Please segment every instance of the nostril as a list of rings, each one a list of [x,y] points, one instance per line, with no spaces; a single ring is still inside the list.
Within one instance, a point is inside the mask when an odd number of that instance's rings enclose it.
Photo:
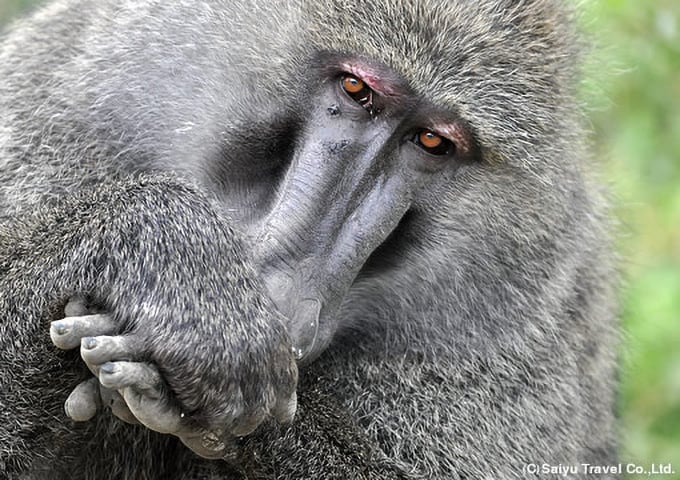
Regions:
[[[289,332],[293,340],[293,353],[297,360],[303,360],[313,349],[317,338],[319,327],[319,320],[322,303],[317,299],[304,299],[300,301],[296,310],[295,318],[291,321],[289,328]]]
[[[268,293],[279,311],[286,319],[286,326],[292,342],[293,353],[297,360],[301,360],[311,352],[316,340],[319,328],[319,320],[322,304],[317,298],[300,298],[300,294],[304,289],[296,287],[294,280],[289,274],[278,270],[265,276],[264,281]]]

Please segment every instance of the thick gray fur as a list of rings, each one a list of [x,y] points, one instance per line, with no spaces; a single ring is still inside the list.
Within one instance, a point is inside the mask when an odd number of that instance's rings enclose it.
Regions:
[[[11,28],[0,44],[0,478],[96,479],[339,478],[524,479],[523,464],[613,464],[616,460],[614,407],[617,335],[614,273],[603,195],[590,179],[579,110],[574,98],[581,49],[569,8],[555,0],[288,1],[284,2],[57,0]],[[147,329],[149,359],[155,360],[180,402],[212,419],[230,407],[224,369],[246,369],[253,379],[265,374],[265,358],[280,358],[281,376],[294,375],[284,353],[290,346],[248,262],[238,227],[259,199],[247,197],[245,176],[262,157],[278,155],[300,120],[301,83],[312,57],[329,50],[375,58],[399,73],[424,100],[456,110],[475,134],[481,160],[460,168],[454,179],[432,186],[417,199],[413,214],[369,261],[340,307],[342,325],[326,353],[300,372],[298,415],[290,427],[267,424],[235,446],[237,465],[199,459],[175,438],[125,424],[103,413],[89,423],[72,423],[62,412],[66,396],[88,373],[76,353],[57,351],[48,339],[49,321],[59,318],[69,297],[86,292],[110,307],[124,329]],[[171,339],[184,318],[200,318],[180,346]],[[252,349],[253,365],[234,365],[238,349]],[[135,325],[142,315],[159,321]]]

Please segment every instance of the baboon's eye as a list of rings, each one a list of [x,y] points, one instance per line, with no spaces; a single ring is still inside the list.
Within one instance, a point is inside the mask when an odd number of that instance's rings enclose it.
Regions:
[[[373,106],[373,91],[361,79],[349,74],[344,74],[341,78],[341,85],[344,91],[355,101],[368,110],[372,112]]]
[[[360,92],[365,88],[366,88],[364,83],[362,80],[350,75],[346,75],[342,77],[342,84],[345,91],[351,95],[356,94]]]
[[[455,144],[449,140],[430,130],[425,129],[416,133],[412,141],[429,154],[439,156],[455,153]]]

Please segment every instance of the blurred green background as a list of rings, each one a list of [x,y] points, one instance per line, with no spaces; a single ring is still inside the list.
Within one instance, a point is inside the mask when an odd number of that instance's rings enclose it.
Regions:
[[[622,384],[619,410],[622,420],[621,461],[636,462],[646,467],[653,463],[672,463],[677,474],[663,478],[680,478],[680,0],[593,0],[583,2],[583,26],[592,36],[596,44],[588,69],[588,79],[583,88],[583,98],[590,106],[594,148],[602,164],[602,175],[610,184],[616,200],[616,212],[621,221],[620,249],[623,253],[626,288],[622,293],[623,315],[626,337],[622,352]],[[39,2],[35,0],[0,0],[0,24]]]
[[[619,408],[623,423],[621,459],[647,466],[651,463],[672,463],[677,474],[663,477],[680,479],[680,0],[593,0],[585,3],[584,25],[598,43],[592,55],[584,98],[591,105],[590,117],[593,123],[595,150],[602,160],[603,178],[610,182],[615,197],[616,211],[622,223],[619,245],[624,258],[623,269],[627,283],[622,295],[624,324],[626,336],[622,351],[622,382]]]

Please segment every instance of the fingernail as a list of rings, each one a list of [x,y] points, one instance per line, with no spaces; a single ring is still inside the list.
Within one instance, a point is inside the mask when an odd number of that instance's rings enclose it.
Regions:
[[[97,346],[97,342],[96,338],[92,337],[86,337],[82,339],[82,344],[86,349],[90,350],[96,347]]]
[[[225,443],[221,440],[217,434],[213,432],[206,432],[201,439],[201,443],[203,447],[209,450],[214,451],[223,451],[226,447]]]
[[[68,326],[65,322],[61,321],[54,321],[56,322],[52,322],[52,326],[56,331],[58,334],[63,335],[67,333],[68,333]]]
[[[109,362],[102,364],[100,367],[100,371],[105,372],[103,373],[110,374],[115,373],[117,369],[115,364],[110,362]]]

